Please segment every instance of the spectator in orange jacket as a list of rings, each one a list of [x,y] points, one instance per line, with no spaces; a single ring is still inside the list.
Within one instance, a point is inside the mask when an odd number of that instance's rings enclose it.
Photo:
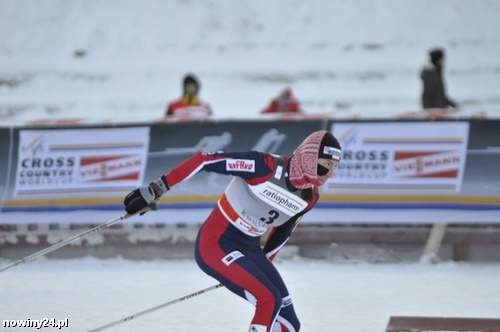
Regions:
[[[198,78],[192,74],[187,74],[183,79],[182,85],[183,93],[181,98],[170,103],[167,108],[166,115],[167,117],[192,118],[200,118],[207,117],[212,115],[212,111],[210,107],[207,103],[201,101],[198,97],[199,92],[201,88],[201,84]]]
[[[300,105],[298,101],[293,94],[291,88],[287,88],[282,91],[280,95],[275,98],[271,100],[270,104],[263,110],[261,112],[262,114],[275,113],[301,113]]]

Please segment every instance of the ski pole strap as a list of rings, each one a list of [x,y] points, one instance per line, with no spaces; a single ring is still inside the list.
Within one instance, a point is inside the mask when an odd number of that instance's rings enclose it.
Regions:
[[[111,327],[121,324],[139,317],[152,312],[171,305],[187,300],[205,293],[223,286],[222,284],[218,284],[213,286],[203,289],[170,301],[142,311],[138,312],[117,320],[88,331],[89,332],[95,332],[102,331]]]

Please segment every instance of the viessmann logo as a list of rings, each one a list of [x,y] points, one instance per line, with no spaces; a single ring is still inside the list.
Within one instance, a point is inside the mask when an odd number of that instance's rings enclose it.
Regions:
[[[443,178],[458,178],[461,161],[461,156],[459,151],[396,151],[394,159],[394,171],[396,176],[405,177]]]
[[[237,171],[250,172],[254,172],[255,170],[255,161],[253,160],[241,159],[229,159],[227,160],[226,161],[226,170],[229,171]]]
[[[82,181],[89,181],[96,182],[109,181],[132,180],[139,180],[140,176],[140,170],[142,166],[142,160],[140,156],[130,155],[123,156],[103,156],[95,157],[87,156],[80,159],[79,175]]]

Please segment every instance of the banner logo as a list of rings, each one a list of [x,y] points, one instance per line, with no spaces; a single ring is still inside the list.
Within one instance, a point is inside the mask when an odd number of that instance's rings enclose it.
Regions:
[[[394,173],[396,177],[417,178],[431,178],[452,179],[457,178],[460,170],[461,161],[461,157],[458,151],[428,151],[424,152],[420,151],[396,151],[394,159]]]
[[[82,182],[101,182],[127,180],[136,181],[140,179],[141,169],[143,165],[143,160],[138,156],[130,155],[132,156],[114,156],[84,157],[80,159],[80,167],[79,174]]]
[[[378,122],[374,123],[334,123],[331,129],[339,139],[343,148],[343,156],[333,178],[328,181],[326,188],[337,191],[357,192],[366,190],[389,191],[406,191],[414,193],[416,189],[421,189],[427,192],[460,191],[465,165],[469,126],[467,122],[404,123],[398,122]]]
[[[15,188],[15,196],[42,195],[46,197],[51,194],[64,194],[69,193],[73,196],[80,197],[93,192],[125,190],[141,185],[146,164],[146,158],[149,145],[149,128],[145,127],[131,128],[77,129],[45,130],[21,130]]]

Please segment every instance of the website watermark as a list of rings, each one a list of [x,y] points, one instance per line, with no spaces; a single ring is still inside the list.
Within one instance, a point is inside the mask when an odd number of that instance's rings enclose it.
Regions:
[[[12,320],[6,319],[2,320],[2,328],[34,328],[38,330],[45,328],[54,328],[61,329],[69,326],[69,318],[61,319],[50,318],[34,319],[26,318],[28,319],[22,319]]]

